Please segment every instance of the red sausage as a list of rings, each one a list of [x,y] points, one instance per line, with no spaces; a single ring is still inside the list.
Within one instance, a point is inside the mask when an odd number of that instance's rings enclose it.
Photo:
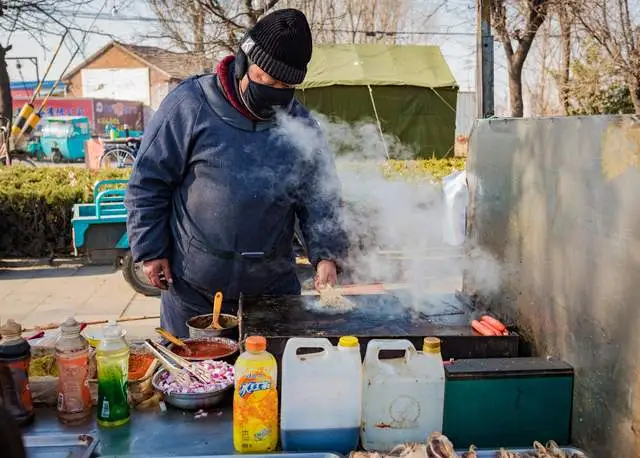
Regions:
[[[484,336],[493,336],[498,335],[497,332],[488,326],[484,324],[477,320],[473,320],[471,323],[472,328],[477,332],[480,334]]]
[[[503,333],[506,329],[506,328],[503,323],[502,323],[498,320],[490,316],[486,315],[485,315],[481,317],[481,321],[485,323],[494,328],[501,333]]]

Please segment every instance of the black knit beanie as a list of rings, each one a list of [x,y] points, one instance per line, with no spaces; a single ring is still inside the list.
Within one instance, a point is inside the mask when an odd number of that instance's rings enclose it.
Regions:
[[[258,66],[272,77],[287,84],[295,85],[300,83],[304,80],[312,53],[312,38],[310,28],[306,16],[300,11],[296,9],[279,9],[265,16],[254,25],[241,43],[240,49],[246,54],[250,61]]]

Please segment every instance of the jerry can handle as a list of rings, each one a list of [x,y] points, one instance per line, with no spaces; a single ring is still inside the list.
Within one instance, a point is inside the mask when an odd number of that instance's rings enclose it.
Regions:
[[[294,342],[291,340],[287,342],[283,356],[283,360],[298,360],[297,350],[305,348],[319,348],[323,350],[323,357],[326,357],[333,346],[329,340],[325,338],[296,338]]]
[[[381,351],[388,350],[405,351],[405,357],[408,362],[412,355],[416,355],[416,350],[413,344],[409,341],[405,339],[374,339],[368,342],[364,360],[365,363],[376,364],[380,363],[379,355]]]

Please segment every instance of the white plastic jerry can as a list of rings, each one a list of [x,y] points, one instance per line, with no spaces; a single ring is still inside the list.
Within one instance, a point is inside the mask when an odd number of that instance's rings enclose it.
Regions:
[[[385,452],[400,444],[408,442],[424,442],[431,432],[441,432],[443,424],[445,377],[439,339],[425,338],[424,352],[417,352],[414,346],[408,340],[371,340],[368,344],[364,362],[363,401],[363,412],[361,437],[364,450]],[[379,356],[382,350],[396,350],[405,352],[403,357],[381,360]]]
[[[282,360],[281,423],[281,439],[283,451],[292,452],[337,452],[345,455],[357,448],[360,432],[362,405],[362,366],[358,339],[354,337],[342,337],[335,348],[327,338],[290,338],[286,345]],[[299,354],[303,349],[317,349],[321,352]]]

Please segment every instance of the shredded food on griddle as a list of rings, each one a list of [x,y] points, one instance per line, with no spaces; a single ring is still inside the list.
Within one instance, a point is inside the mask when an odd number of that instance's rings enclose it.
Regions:
[[[346,312],[351,310],[355,308],[356,304],[341,294],[338,290],[334,289],[331,285],[327,285],[327,286],[319,291],[320,295],[320,304],[325,307],[333,309],[336,311],[342,311]]]

